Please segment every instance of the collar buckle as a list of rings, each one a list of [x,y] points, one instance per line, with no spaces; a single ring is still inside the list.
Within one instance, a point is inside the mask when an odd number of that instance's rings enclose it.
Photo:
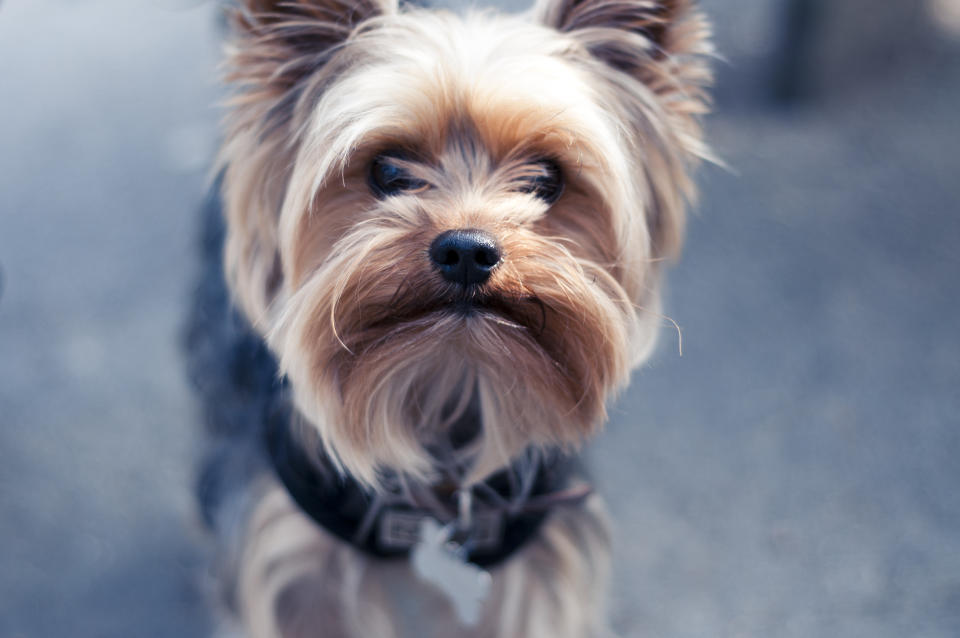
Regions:
[[[382,548],[389,551],[408,551],[420,541],[421,524],[426,519],[436,520],[432,514],[426,511],[392,507],[385,507],[380,515],[377,530],[377,541]],[[457,528],[451,539],[468,551],[492,552],[501,547],[504,527],[504,513],[496,510],[481,510],[472,512],[470,525],[465,529]]]

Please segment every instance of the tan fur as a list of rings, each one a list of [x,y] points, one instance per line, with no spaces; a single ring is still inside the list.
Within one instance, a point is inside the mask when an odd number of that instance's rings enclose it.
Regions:
[[[543,0],[523,18],[476,13],[465,16],[398,7],[391,1],[295,0],[288,2],[250,2],[237,19],[238,36],[231,49],[229,80],[239,89],[231,105],[222,157],[228,234],[225,267],[237,302],[277,355],[301,417],[341,469],[374,488],[386,468],[429,483],[434,475],[430,449],[451,423],[450,398],[477,395],[483,425],[480,437],[463,453],[471,468],[464,483],[479,482],[530,447],[573,450],[604,424],[606,403],[627,383],[631,369],[649,353],[659,324],[659,262],[678,253],[682,237],[685,201],[694,196],[689,170],[705,154],[698,117],[707,110],[707,25],[688,0]],[[363,559],[319,533],[275,486],[267,490],[251,525],[240,586],[246,623],[252,637],[310,635],[307,620],[275,618],[278,605],[336,619],[334,635],[392,636],[387,606],[379,572],[393,570]],[[481,636],[592,636],[597,634],[606,533],[593,507],[555,514],[536,542],[497,573],[497,611]],[[450,302],[462,294],[438,277],[426,254],[431,241],[444,230],[473,227],[491,233],[502,246],[504,261],[474,296],[482,302],[472,315],[450,312]],[[412,157],[409,168],[429,189],[377,200],[367,184],[368,167],[378,152],[401,148]],[[566,182],[563,196],[551,206],[515,187],[531,162],[545,156],[559,163]]]

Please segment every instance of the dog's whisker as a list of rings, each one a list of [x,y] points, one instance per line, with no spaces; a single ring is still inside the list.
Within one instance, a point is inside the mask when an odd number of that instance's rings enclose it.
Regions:
[[[682,357],[683,355],[683,337],[682,330],[678,322],[672,318],[664,314],[653,311],[641,305],[636,305],[635,307],[638,311],[653,315],[670,323],[673,327],[677,336],[678,355]]]
[[[402,293],[410,278],[408,273],[401,281],[393,295],[387,305],[391,308],[395,308],[397,301]]]

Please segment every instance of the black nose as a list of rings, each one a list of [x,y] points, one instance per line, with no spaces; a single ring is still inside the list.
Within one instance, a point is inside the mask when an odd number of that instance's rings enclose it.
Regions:
[[[488,280],[491,272],[501,260],[501,252],[494,237],[486,232],[474,229],[449,230],[439,235],[431,244],[429,254],[433,263],[447,281],[465,286],[481,284]]]

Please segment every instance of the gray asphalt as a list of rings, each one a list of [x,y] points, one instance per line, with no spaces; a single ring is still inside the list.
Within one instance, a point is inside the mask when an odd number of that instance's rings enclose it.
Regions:
[[[683,354],[667,322],[660,348],[613,410],[611,425],[590,453],[618,526],[614,624],[625,637],[954,638],[960,635],[960,283],[960,52],[946,45],[833,95],[785,111],[731,98],[710,121],[710,136],[731,169],[705,168],[700,209],[691,221],[686,254],[671,274],[667,311],[683,330]],[[208,635],[203,552],[190,491],[198,434],[195,407],[183,377],[177,338],[191,276],[196,209],[216,135],[216,17],[210,4],[186,0],[161,4],[122,1],[7,0],[0,11],[0,430],[0,638],[192,637]],[[762,81],[737,70],[738,52],[771,46],[761,4],[742,21],[722,12],[747,0],[716,1],[721,40],[731,52],[721,96]]]

